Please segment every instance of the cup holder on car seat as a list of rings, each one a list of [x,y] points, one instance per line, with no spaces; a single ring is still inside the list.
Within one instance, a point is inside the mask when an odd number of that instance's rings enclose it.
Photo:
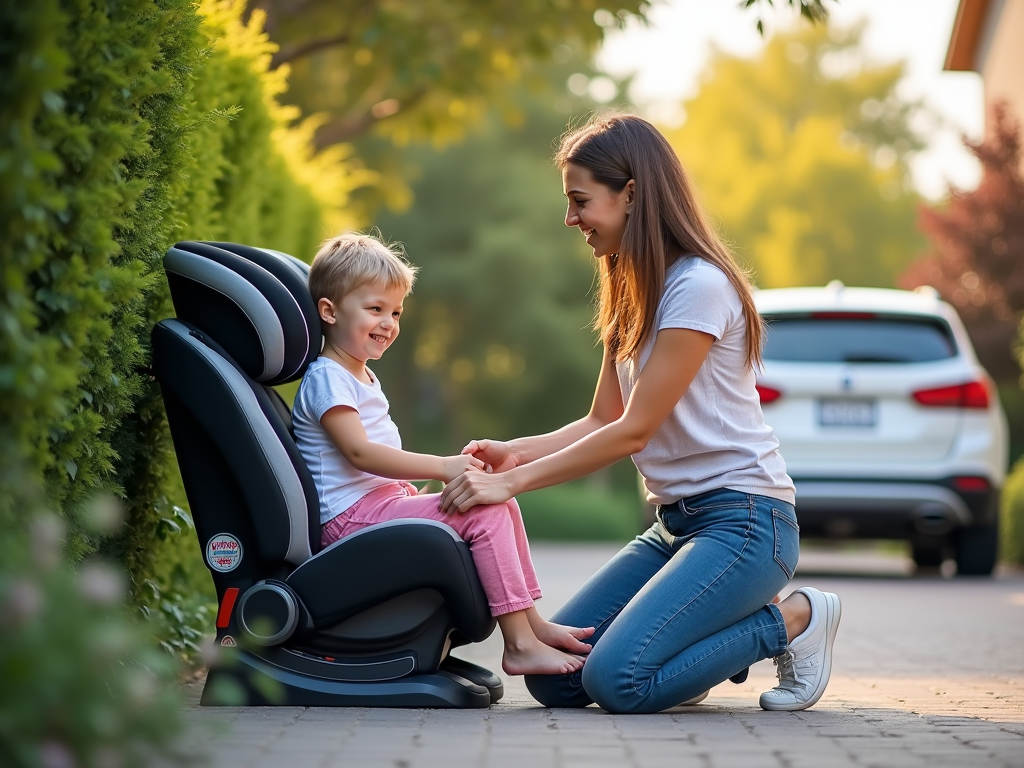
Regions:
[[[240,625],[245,635],[251,642],[261,646],[271,646],[281,644],[290,638],[298,625],[299,617],[299,606],[297,598],[289,587],[283,583],[269,580],[259,582],[246,591],[241,597],[237,608]]]

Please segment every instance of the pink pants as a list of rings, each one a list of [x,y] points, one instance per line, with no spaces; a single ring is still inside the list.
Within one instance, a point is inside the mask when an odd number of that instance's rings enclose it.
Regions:
[[[514,499],[502,504],[475,507],[465,514],[441,512],[439,494],[417,495],[415,487],[407,483],[393,482],[382,486],[365,495],[344,512],[322,526],[322,547],[372,525],[392,520],[414,518],[440,521],[451,527],[468,544],[493,616],[530,608],[542,595],[530,555],[528,543],[520,509]]]

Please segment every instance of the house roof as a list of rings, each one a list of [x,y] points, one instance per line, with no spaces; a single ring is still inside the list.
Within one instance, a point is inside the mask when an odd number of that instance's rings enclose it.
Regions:
[[[975,63],[977,49],[983,25],[991,0],[960,0],[943,70],[952,71],[977,71]]]

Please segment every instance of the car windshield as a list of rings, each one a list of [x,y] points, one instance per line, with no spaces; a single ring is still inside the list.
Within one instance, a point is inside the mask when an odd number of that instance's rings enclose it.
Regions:
[[[766,360],[825,363],[921,363],[951,358],[957,353],[949,328],[939,320],[865,316],[830,317],[828,312],[819,315],[783,316],[766,317],[768,328],[763,355]]]

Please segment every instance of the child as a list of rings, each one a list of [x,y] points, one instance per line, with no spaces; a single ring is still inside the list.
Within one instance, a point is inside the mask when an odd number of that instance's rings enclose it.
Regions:
[[[405,452],[378,380],[365,363],[379,358],[398,336],[404,298],[411,290],[416,271],[397,253],[371,236],[347,234],[326,240],[312,263],[308,284],[318,310],[325,339],[322,355],[307,368],[295,399],[293,421],[297,445],[314,478],[320,502],[323,547],[375,523],[404,518],[440,520],[453,528],[469,545],[487,598],[504,638],[503,668],[507,674],[566,674],[579,670],[591,646],[583,642],[595,629],[556,625],[541,618],[533,603],[542,596],[533,567],[520,511],[514,499],[502,504],[479,506],[468,515],[442,513],[438,494],[419,494],[409,480],[435,479],[447,482],[466,471],[482,471],[483,461],[465,454],[443,457]]]

